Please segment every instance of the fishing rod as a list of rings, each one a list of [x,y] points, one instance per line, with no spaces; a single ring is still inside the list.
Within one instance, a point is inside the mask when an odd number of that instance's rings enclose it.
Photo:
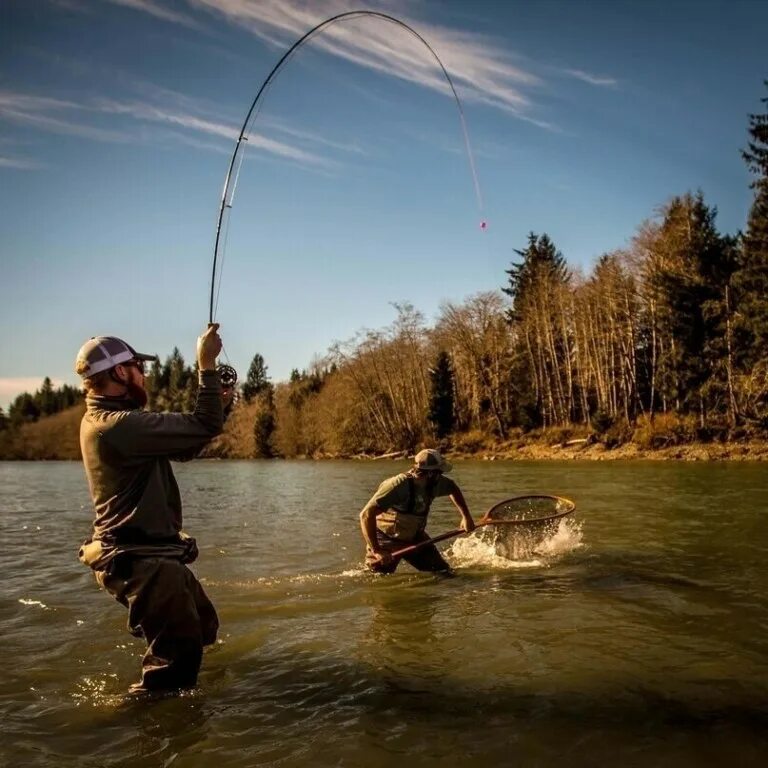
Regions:
[[[341,13],[331,17],[318,24],[303,35],[282,55],[261,85],[248,111],[240,131],[226,174],[217,220],[210,286],[209,309],[209,322],[213,323],[218,305],[218,296],[221,285],[221,268],[224,258],[228,229],[229,212],[232,208],[249,131],[249,126],[258,113],[257,106],[279,72],[297,50],[314,36],[335,23],[352,19],[369,17],[378,19],[394,24],[410,33],[426,47],[438,64],[450,88],[457,106],[479,211],[482,217],[483,203],[463,107],[451,77],[436,52],[418,32],[401,20],[382,12],[366,10],[358,10]],[[236,382],[236,373],[231,366],[227,366],[230,374],[234,373]],[[483,219],[480,225],[482,230],[486,228],[486,223]],[[223,230],[227,232],[222,239]],[[217,286],[217,268],[219,272]]]

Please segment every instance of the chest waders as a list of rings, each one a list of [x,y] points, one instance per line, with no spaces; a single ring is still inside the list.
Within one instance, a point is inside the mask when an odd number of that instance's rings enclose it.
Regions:
[[[401,541],[411,541],[425,529],[428,515],[434,498],[434,486],[427,486],[425,490],[425,504],[422,512],[416,512],[417,493],[414,478],[409,475],[406,480],[408,484],[408,500],[404,510],[393,508],[386,510],[379,518],[378,531],[389,539]]]

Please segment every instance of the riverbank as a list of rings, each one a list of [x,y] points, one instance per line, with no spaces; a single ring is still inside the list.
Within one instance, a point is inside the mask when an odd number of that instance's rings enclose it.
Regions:
[[[437,446],[451,459],[477,459],[489,461],[536,460],[590,460],[599,461],[622,460],[697,461],[768,461],[768,440],[751,438],[740,441],[718,442],[677,441],[673,444],[656,444],[651,447],[631,442],[608,445],[594,435],[575,430],[544,430],[533,433],[520,433],[504,441],[495,441],[492,437],[476,432],[460,435]],[[0,460],[80,460],[79,443],[79,427],[83,406],[76,407],[23,427],[11,434],[8,430],[0,435]],[[229,459],[253,459],[253,429],[247,408],[243,408],[229,420],[224,433],[213,441],[203,454],[204,458]],[[351,459],[368,460],[406,458],[407,451],[389,451],[378,454],[353,455],[321,453],[291,458],[316,459]]]
[[[654,449],[649,449],[633,444],[625,444],[610,448],[600,442],[587,445],[548,445],[541,443],[535,443],[471,453],[463,452],[447,452],[453,458],[471,458],[491,461],[504,460],[581,460],[608,461],[612,460],[703,461],[768,461],[768,441],[750,441],[742,443],[693,443]]]

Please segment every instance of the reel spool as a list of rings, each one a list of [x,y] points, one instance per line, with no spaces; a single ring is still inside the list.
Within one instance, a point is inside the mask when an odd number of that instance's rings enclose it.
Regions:
[[[217,373],[219,374],[222,386],[227,389],[231,389],[234,388],[238,380],[238,375],[236,370],[231,365],[223,364],[219,364],[216,368]]]

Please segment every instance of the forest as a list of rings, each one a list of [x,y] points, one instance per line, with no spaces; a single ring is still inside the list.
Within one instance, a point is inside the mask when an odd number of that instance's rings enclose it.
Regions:
[[[700,191],[674,195],[638,226],[627,247],[602,254],[587,273],[573,269],[547,233],[531,233],[515,252],[498,286],[456,302],[445,302],[432,324],[410,303],[394,304],[395,320],[385,328],[362,331],[349,340],[335,343],[304,370],[294,370],[288,381],[272,383],[263,356],[254,355],[225,434],[210,448],[209,455],[245,457],[354,456],[410,452],[425,444],[469,452],[520,439],[551,441],[599,441],[609,448],[632,442],[650,448],[695,441],[728,442],[765,438],[768,433],[768,111],[749,115],[747,146],[741,152],[751,174],[754,194],[744,232],[722,233],[717,229],[717,210]],[[82,396],[75,387],[56,388],[46,379],[38,392],[19,395],[0,418],[0,458],[27,458],[18,437],[27,426],[77,405]],[[176,350],[162,363],[156,362],[146,378],[151,408],[172,411],[192,410],[196,389],[196,373]]]

